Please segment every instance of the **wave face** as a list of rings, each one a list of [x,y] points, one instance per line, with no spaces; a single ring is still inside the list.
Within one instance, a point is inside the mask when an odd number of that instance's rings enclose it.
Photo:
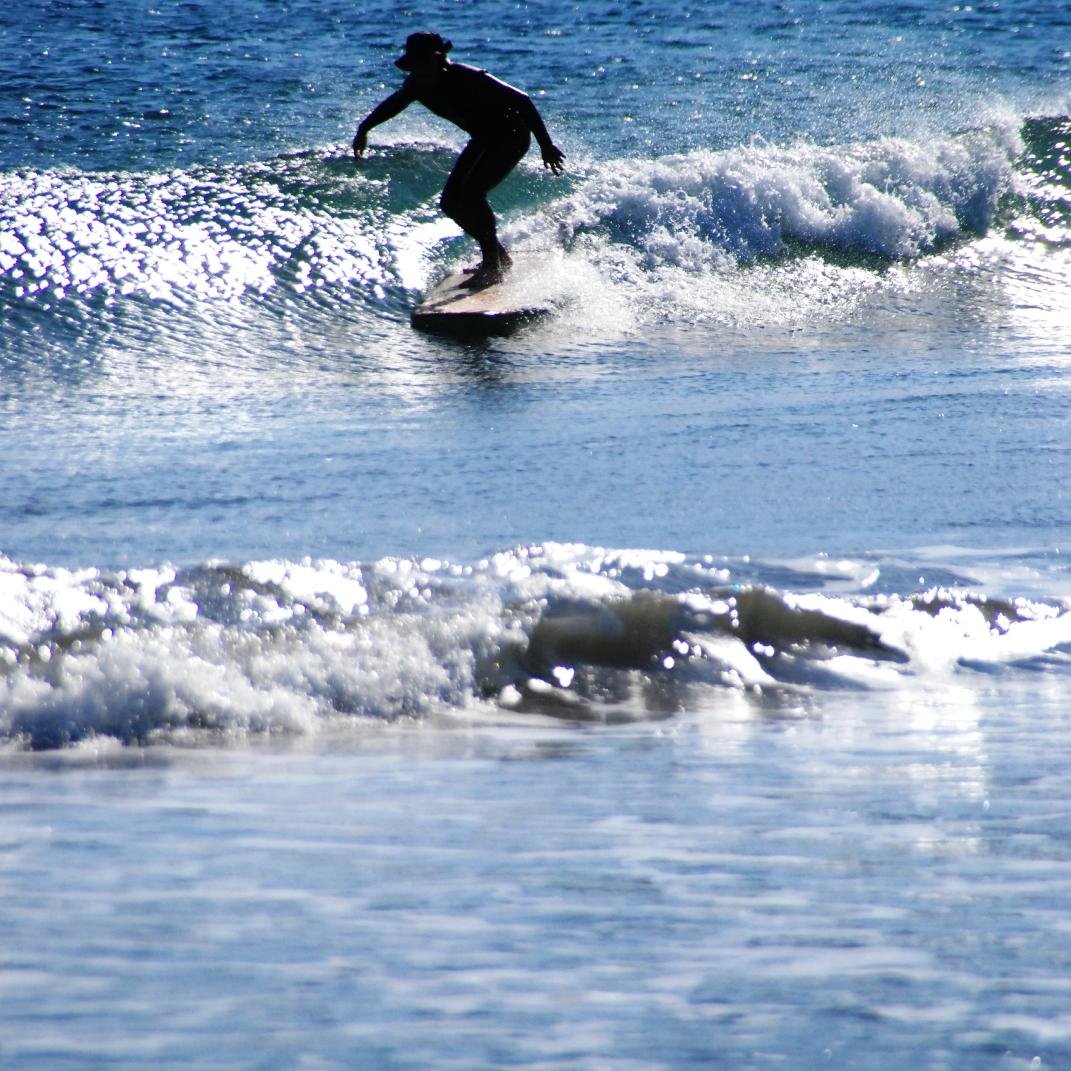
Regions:
[[[1071,601],[1042,597],[992,598],[958,585],[966,577],[938,572],[939,583],[918,592],[885,590],[900,570],[896,563],[818,561],[808,567],[724,561],[673,554],[550,545],[514,548],[470,565],[391,558],[371,564],[272,561],[134,570],[110,574],[4,563],[0,576],[0,737],[8,749],[46,749],[88,742],[203,744],[319,733],[406,718],[509,718],[516,713],[601,723],[671,717],[687,709],[715,709],[735,696],[788,717],[826,690],[931,688],[955,675],[962,686],[1009,665],[1067,669],[1071,652]]]
[[[839,146],[754,144],[731,149],[593,163],[573,180],[568,194],[535,176],[532,162],[503,190],[505,233],[514,245],[560,249],[563,301],[585,295],[594,283],[627,287],[631,299],[656,305],[661,316],[696,318],[696,286],[711,307],[722,299],[710,289],[745,282],[763,308],[764,283],[754,269],[774,267],[790,275],[808,260],[824,275],[830,303],[845,289],[873,284],[890,264],[918,264],[991,234],[1029,250],[1042,243],[1047,252],[1071,249],[1071,181],[1066,148],[1071,121],[1057,116],[921,141],[893,138]],[[404,143],[384,150],[358,174],[346,156],[308,151],[260,163],[153,173],[8,172],[0,175],[0,309],[15,331],[6,348],[18,349],[19,327],[38,336],[42,317],[56,330],[112,320],[156,306],[180,306],[207,320],[217,306],[241,302],[314,312],[318,302],[371,320],[402,320],[412,294],[459,254],[457,233],[435,208],[438,188],[453,151],[433,144]]]
[[[150,174],[88,174],[59,171],[0,174],[0,267],[4,274],[6,299],[51,307],[65,299],[136,297],[175,302],[226,300],[248,295],[260,296],[284,282],[294,294],[333,282],[375,287],[384,280],[384,258],[372,236],[383,212],[377,184],[346,174],[339,163],[306,154],[261,164]]]

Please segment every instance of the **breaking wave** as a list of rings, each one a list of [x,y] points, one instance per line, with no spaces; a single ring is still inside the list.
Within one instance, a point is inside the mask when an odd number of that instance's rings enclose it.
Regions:
[[[791,709],[824,690],[929,687],[953,674],[968,678],[1007,666],[1067,666],[1071,655],[1071,602],[1062,598],[985,596],[951,573],[923,591],[884,590],[897,571],[894,563],[819,561],[805,567],[560,545],[518,547],[470,564],[390,558],[370,564],[274,561],[154,568],[113,573],[0,562],[0,739],[8,750],[64,747],[88,740],[196,745],[319,732],[404,718],[553,716],[585,723],[665,718],[694,707],[717,709],[719,697],[733,694]]]
[[[281,288],[292,294],[346,284],[379,301],[400,288],[420,285],[441,244],[457,232],[437,219],[438,186],[452,158],[450,149],[430,144],[402,144],[356,171],[345,155],[310,151],[259,163],[142,174],[20,171],[0,174],[0,299],[48,306],[96,293],[174,301],[231,299]],[[1033,218],[1068,228],[1068,119],[1053,118],[922,141],[890,138],[840,146],[758,144],[655,158],[594,162],[562,199],[547,201],[560,187],[522,177],[509,186],[508,229],[515,240],[626,247],[646,272],[670,265],[703,272],[807,250],[895,259],[916,257],[989,230],[1011,198]]]
[[[893,139],[843,147],[753,145],[724,151],[700,151],[648,161],[622,161],[602,165],[580,193],[561,209],[559,227],[562,239],[567,243],[586,233],[602,231],[637,248],[649,270],[668,264],[696,269],[781,255],[793,246],[817,247],[888,258],[910,258],[929,252],[956,238],[984,233],[993,222],[1001,198],[1011,186],[1012,162],[1021,147],[1017,136],[1008,131],[992,130],[927,143]]]

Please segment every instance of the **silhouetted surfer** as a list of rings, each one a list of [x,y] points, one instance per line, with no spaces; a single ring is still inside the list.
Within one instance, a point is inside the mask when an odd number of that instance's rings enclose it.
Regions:
[[[447,60],[452,44],[435,33],[421,32],[408,36],[404,52],[395,65],[409,74],[401,88],[379,104],[359,125],[352,145],[356,160],[366,151],[368,130],[394,117],[415,100],[465,130],[470,136],[445,185],[440,201],[441,210],[479,243],[483,260],[466,285],[479,288],[500,280],[512,261],[498,240],[495,217],[486,197],[515,167],[530,147],[530,134],[534,134],[541,150],[544,165],[557,175],[563,171],[564,153],[554,145],[530,96],[476,68]]]

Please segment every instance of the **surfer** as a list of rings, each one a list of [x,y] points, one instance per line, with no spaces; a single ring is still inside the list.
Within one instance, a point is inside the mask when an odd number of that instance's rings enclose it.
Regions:
[[[420,32],[408,36],[404,53],[394,64],[408,74],[402,87],[384,100],[360,123],[352,144],[356,161],[366,152],[368,131],[394,117],[415,101],[464,130],[470,138],[451,171],[440,198],[440,209],[480,244],[482,260],[464,285],[478,289],[502,280],[512,260],[497,238],[496,219],[486,196],[513,170],[528,150],[533,133],[540,147],[544,166],[556,175],[562,173],[564,154],[553,142],[530,96],[480,69],[447,60],[453,44],[436,33]]]

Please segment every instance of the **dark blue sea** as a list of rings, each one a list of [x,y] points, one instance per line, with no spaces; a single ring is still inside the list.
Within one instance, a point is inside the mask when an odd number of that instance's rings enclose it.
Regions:
[[[1071,1068],[1071,11],[1064,0],[925,0],[342,3],[337,0],[23,0],[0,12],[0,1066],[4,1071],[445,1069],[1006,1071]],[[408,33],[429,27],[454,40],[453,54],[531,93],[568,165],[554,178],[533,152],[492,196],[506,244],[544,266],[515,284],[552,311],[508,336],[451,338],[414,331],[409,312],[430,285],[476,253],[436,204],[463,135],[417,105],[375,131],[360,167],[349,154],[356,123],[402,80],[392,63]]]

